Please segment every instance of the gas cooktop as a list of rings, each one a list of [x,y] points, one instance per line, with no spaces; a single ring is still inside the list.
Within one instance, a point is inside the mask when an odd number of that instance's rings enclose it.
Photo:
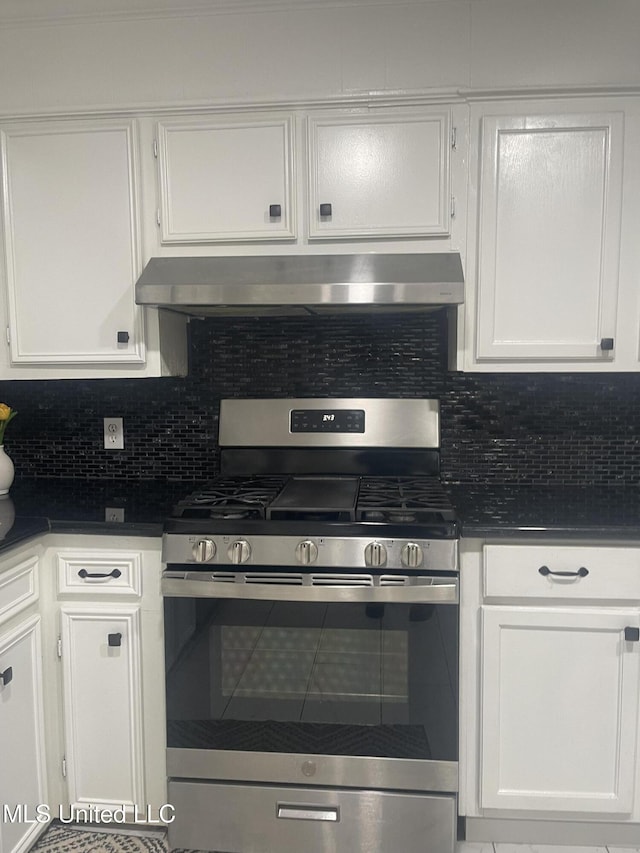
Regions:
[[[221,477],[194,492],[178,503],[173,512],[173,518],[194,519],[227,520],[249,519],[313,521],[360,521],[409,524],[413,523],[446,524],[455,520],[455,513],[437,476],[408,477],[301,476],[282,476]]]

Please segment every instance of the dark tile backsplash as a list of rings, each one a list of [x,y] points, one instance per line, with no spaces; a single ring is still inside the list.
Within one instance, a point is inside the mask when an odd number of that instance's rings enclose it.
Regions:
[[[219,400],[225,397],[351,396],[434,397],[441,399],[442,471],[446,479],[457,482],[624,485],[640,484],[640,374],[455,374],[446,370],[446,317],[444,311],[421,315],[224,319],[194,320],[190,325],[190,376],[179,379],[14,381],[0,383],[0,399],[20,411],[8,428],[5,442],[20,477],[190,481],[205,479],[217,473],[219,461],[216,441]],[[108,452],[102,449],[102,417],[124,417],[125,450]]]

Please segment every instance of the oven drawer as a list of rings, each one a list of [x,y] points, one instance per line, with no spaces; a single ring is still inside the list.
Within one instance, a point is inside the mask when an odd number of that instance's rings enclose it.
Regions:
[[[575,599],[596,599],[600,601],[640,601],[640,547],[589,547],[554,545],[485,545],[483,558],[485,599],[516,598],[540,598],[556,600]]]
[[[303,851],[307,853],[352,853],[365,850],[370,853],[424,853],[427,838],[429,849],[437,853],[453,853],[455,844],[456,800],[454,795],[422,795],[369,791],[356,791],[198,782],[169,781],[169,801],[175,808],[175,818],[168,829],[170,849],[183,848],[224,851],[228,853],[282,853],[286,851]]]

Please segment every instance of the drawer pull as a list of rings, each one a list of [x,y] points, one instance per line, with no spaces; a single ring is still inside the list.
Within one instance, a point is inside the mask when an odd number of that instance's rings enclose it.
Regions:
[[[78,571],[78,576],[83,579],[89,578],[93,578],[102,579],[110,577],[115,578],[119,578],[122,574],[119,569],[115,568],[111,572],[107,573],[89,573],[86,569],[82,569]]]
[[[112,633],[108,634],[108,647],[120,647],[122,643],[122,634],[118,632],[119,633]]]
[[[588,569],[584,567],[580,567],[577,571],[573,572],[565,571],[552,571],[546,566],[541,566],[538,571],[541,575],[546,576],[570,578],[586,577],[589,573]]]
[[[338,807],[325,806],[303,805],[299,806],[295,805],[290,805],[278,804],[277,813],[277,817],[281,819],[313,820],[318,821],[339,822],[339,811]]]
[[[13,671],[11,666],[10,666],[0,674],[0,681],[4,687],[7,685],[13,680]]]
[[[640,641],[640,629],[636,627],[628,627],[630,626],[624,628],[624,635],[625,641],[634,642]]]

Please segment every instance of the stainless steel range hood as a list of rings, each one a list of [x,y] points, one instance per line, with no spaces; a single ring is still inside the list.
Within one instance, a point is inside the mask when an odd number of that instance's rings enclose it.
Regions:
[[[408,311],[427,310],[446,305],[460,304],[463,300],[463,272],[459,253],[452,252],[428,254],[369,254],[151,258],[136,285],[136,300],[138,304],[162,307],[197,316],[219,315],[300,314],[312,313]]]

